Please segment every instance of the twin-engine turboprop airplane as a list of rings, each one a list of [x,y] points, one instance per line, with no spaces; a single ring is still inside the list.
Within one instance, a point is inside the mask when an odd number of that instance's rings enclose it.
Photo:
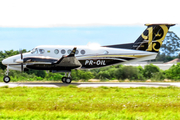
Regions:
[[[3,79],[6,84],[10,81],[10,77],[8,75],[9,69],[23,71],[25,67],[26,69],[44,70],[48,70],[53,73],[58,72],[63,72],[68,73],[62,79],[62,83],[71,83],[71,79],[70,74],[72,69],[88,69],[108,66],[111,65],[133,62],[148,60],[155,59],[156,56],[170,27],[176,24],[146,24],[147,28],[139,37],[134,43],[123,44],[103,46],[71,46],[49,45],[43,45],[35,47],[31,52],[21,54],[10,57],[3,60],[2,63],[7,66],[6,76]]]

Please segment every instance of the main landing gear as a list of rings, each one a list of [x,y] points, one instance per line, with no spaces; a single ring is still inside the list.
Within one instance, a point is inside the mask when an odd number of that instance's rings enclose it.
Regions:
[[[7,76],[4,76],[3,81],[6,83],[10,82],[10,77],[8,75],[9,71],[9,67],[7,65],[7,70],[5,74]]]
[[[71,73],[67,73],[69,74],[65,73],[65,77],[62,78],[62,82],[65,83],[70,84],[72,80],[71,75]]]

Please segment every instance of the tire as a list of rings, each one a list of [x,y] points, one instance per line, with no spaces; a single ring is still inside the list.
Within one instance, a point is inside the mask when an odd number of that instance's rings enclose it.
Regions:
[[[9,76],[5,76],[3,79],[3,80],[5,83],[9,83],[10,81],[10,77]]]
[[[65,82],[68,84],[70,84],[72,80],[70,77],[67,77]]]
[[[66,83],[66,77],[63,77],[62,80],[63,83]]]

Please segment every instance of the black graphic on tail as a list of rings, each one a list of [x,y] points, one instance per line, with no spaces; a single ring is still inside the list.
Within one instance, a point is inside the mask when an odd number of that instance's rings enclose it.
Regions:
[[[113,45],[103,46],[106,47],[121,48],[128,49],[132,49],[145,51],[158,52],[168,31],[168,30],[170,27],[176,25],[174,24],[146,24],[147,28],[139,37],[134,43],[123,44]]]

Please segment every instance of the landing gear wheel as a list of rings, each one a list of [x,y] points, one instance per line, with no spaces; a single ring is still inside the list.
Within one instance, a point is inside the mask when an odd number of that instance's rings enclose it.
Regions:
[[[5,76],[3,79],[4,82],[6,83],[10,82],[10,77],[9,76]]]
[[[62,80],[63,83],[66,83],[66,77],[63,77]]]
[[[70,84],[72,80],[70,77],[67,77],[65,81],[67,84]]]

